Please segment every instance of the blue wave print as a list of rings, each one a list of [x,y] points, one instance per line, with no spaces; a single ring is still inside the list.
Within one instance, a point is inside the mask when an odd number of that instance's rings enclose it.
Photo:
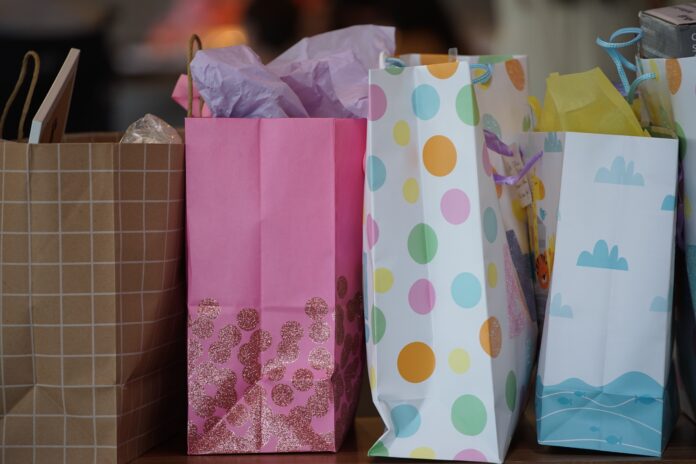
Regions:
[[[628,372],[604,386],[592,386],[576,378],[568,379],[554,386],[543,386],[540,376],[537,380],[536,399],[537,432],[540,444],[652,456],[660,456],[665,441],[663,435],[666,416],[665,389],[652,378],[641,372]]]

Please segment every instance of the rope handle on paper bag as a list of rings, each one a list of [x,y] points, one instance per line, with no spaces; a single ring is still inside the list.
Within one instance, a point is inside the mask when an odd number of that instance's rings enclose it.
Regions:
[[[18,130],[18,140],[23,139],[24,133],[24,126],[27,114],[29,110],[33,95],[38,79],[40,67],[40,59],[38,54],[34,51],[29,51],[24,55],[19,76],[14,88],[7,101],[0,117],[0,138],[2,138],[3,131],[5,122],[10,109],[26,77],[29,60],[32,59],[34,64],[32,77],[20,118]]]
[[[493,178],[496,184],[514,185],[524,178],[531,169],[543,156],[543,149],[527,161],[521,170],[515,176],[503,176],[496,173],[493,174]],[[493,132],[484,129],[484,134],[486,146],[489,149],[503,156],[510,157],[514,156],[514,153],[510,147],[499,139],[499,137]],[[520,148],[520,154],[524,160],[524,154]]]
[[[198,46],[196,51],[203,49],[201,40],[197,34],[192,34],[189,40],[188,46],[187,63],[188,96],[187,117],[193,117],[193,83],[191,71],[191,62],[194,56],[194,44]],[[199,99],[199,115],[202,115],[204,102],[201,96]]]
[[[595,43],[604,49],[615,64],[623,89],[624,96],[629,103],[633,102],[638,85],[647,80],[656,78],[655,73],[648,73],[640,75],[630,84],[625,69],[626,68],[633,72],[637,72],[637,67],[620,53],[619,49],[631,46],[638,43],[642,38],[643,32],[640,28],[634,27],[628,27],[619,29],[612,33],[608,42],[598,37]],[[614,40],[621,36],[634,33],[634,37],[626,41],[620,42]]]

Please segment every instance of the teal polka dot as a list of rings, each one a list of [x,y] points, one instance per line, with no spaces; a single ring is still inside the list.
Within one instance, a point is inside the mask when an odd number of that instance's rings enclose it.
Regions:
[[[498,230],[496,215],[494,211],[490,206],[484,212],[483,219],[483,223],[484,233],[486,238],[488,242],[492,243],[496,240],[497,236],[497,228]]]
[[[516,405],[517,393],[517,384],[516,377],[514,371],[510,371],[507,376],[506,383],[506,402],[508,407],[510,411],[514,411]]]
[[[440,99],[438,94],[434,87],[426,84],[422,84],[415,88],[412,93],[412,105],[414,114],[420,119],[424,120],[428,120],[434,117],[440,109]]]
[[[420,264],[425,264],[430,262],[434,258],[438,248],[438,240],[435,231],[427,224],[422,223],[416,225],[411,231],[409,235],[407,244],[409,253],[413,260]]]
[[[498,123],[492,115],[488,114],[485,114],[481,117],[483,129],[491,132],[495,134],[500,138],[502,137],[500,127]]]
[[[465,435],[470,436],[474,436],[480,434],[485,428],[487,421],[487,415],[485,406],[479,398],[473,395],[462,395],[454,403],[451,409],[451,420],[456,430]]]
[[[391,418],[395,428],[395,436],[401,438],[410,437],[416,433],[420,427],[421,421],[420,415],[416,407],[406,404],[395,406],[391,411]]]
[[[369,156],[367,160],[367,177],[368,185],[371,191],[375,191],[382,187],[385,182],[386,178],[386,168],[383,162],[378,157],[374,156]]]
[[[453,280],[451,288],[452,296],[456,304],[464,308],[473,308],[478,304],[481,298],[482,290],[479,280],[471,273],[466,272],[460,274]]]
[[[383,312],[377,307],[373,305],[372,310],[372,327],[373,339],[375,344],[379,343],[383,337],[386,329],[386,319]]]
[[[455,103],[457,114],[462,122],[466,124],[476,126],[479,121],[479,111],[473,85],[467,84],[461,88],[457,95]]]

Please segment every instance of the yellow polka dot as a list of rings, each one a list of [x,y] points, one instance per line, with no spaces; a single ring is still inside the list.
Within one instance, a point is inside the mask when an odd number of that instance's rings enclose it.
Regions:
[[[657,65],[656,61],[653,59],[649,61],[650,71],[650,72],[654,73],[656,77],[656,81],[660,81],[660,72]]]
[[[449,355],[448,360],[449,365],[453,372],[458,374],[462,374],[468,371],[470,366],[470,358],[468,353],[464,349],[458,348],[451,351]]]
[[[393,274],[389,269],[385,268],[377,268],[374,272],[374,281],[375,291],[379,293],[384,293],[390,290],[393,284]]]
[[[418,201],[419,195],[419,186],[417,180],[414,178],[409,178],[404,182],[403,187],[403,195],[405,200],[409,203],[414,203]]]
[[[409,126],[407,122],[403,120],[398,120],[395,124],[393,128],[393,137],[395,141],[398,145],[405,146],[409,144],[410,140],[410,130]]]
[[[526,212],[524,207],[522,207],[520,200],[517,198],[513,198],[512,203],[512,210],[514,215],[518,221],[522,222],[525,220],[526,216]]]
[[[435,451],[431,448],[427,447],[420,447],[411,451],[409,456],[413,458],[424,459],[435,459],[436,455]]]
[[[455,61],[446,63],[434,64],[427,65],[427,68],[431,75],[439,79],[446,79],[454,75],[456,71],[459,63]]]
[[[370,389],[371,388],[373,391],[376,387],[376,371],[373,365],[372,367],[370,367],[368,372]]]
[[[490,262],[487,268],[487,280],[489,287],[494,288],[496,288],[498,279],[497,268],[495,264],[495,263]]]
[[[500,353],[502,346],[502,333],[500,325],[496,317],[491,317],[482,324],[480,331],[480,343],[484,351],[491,357],[496,358]]]
[[[400,374],[404,380],[413,383],[419,383],[428,379],[432,374],[435,368],[435,356],[431,348],[426,344],[422,342],[414,342],[407,345],[400,351],[397,361],[397,367]]]
[[[432,175],[440,177],[448,175],[455,167],[457,159],[457,153],[454,145],[449,138],[441,135],[435,135],[427,140],[423,148],[423,161],[426,168]]]

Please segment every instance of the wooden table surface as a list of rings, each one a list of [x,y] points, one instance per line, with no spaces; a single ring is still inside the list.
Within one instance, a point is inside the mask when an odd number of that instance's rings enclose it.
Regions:
[[[270,454],[211,456],[186,456],[184,438],[174,440],[150,451],[133,464],[225,464],[229,463],[242,464],[299,464],[360,463],[391,463],[426,462],[422,460],[373,458],[367,457],[367,451],[382,433],[382,423],[378,417],[358,417],[355,422],[354,432],[350,434],[339,453],[335,454],[320,453],[300,454]],[[506,463],[553,462],[594,463],[611,462],[629,462],[696,463],[696,425],[685,417],[681,417],[662,459],[646,458],[633,456],[540,446],[536,442],[536,433],[534,427],[534,416],[532,408],[528,408],[513,440],[506,459]]]

